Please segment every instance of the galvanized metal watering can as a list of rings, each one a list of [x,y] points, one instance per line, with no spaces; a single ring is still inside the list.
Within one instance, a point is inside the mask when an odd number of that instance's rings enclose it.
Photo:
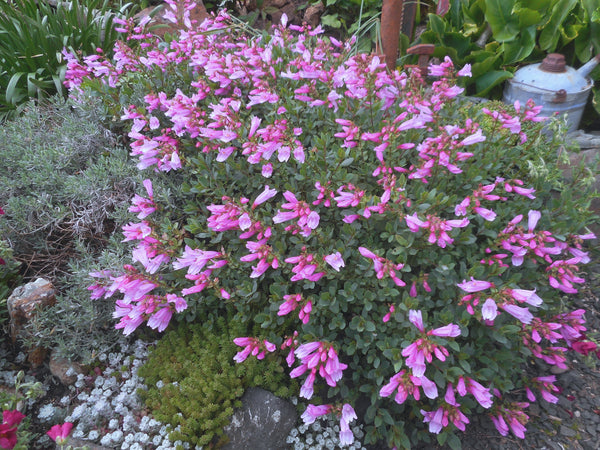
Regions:
[[[512,79],[508,80],[504,92],[504,102],[512,104],[517,100],[524,103],[531,99],[538,105],[542,106],[541,116],[551,116],[557,113],[561,115],[567,114],[568,131],[573,131],[578,128],[588,96],[593,86],[593,81],[587,76],[600,62],[600,54],[577,70],[566,65],[564,55],[553,53],[547,55],[543,62],[527,66],[518,70]]]

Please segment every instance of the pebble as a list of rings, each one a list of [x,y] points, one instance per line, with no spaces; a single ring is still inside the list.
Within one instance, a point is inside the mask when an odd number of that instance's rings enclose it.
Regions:
[[[577,432],[571,428],[568,427],[564,425],[561,425],[560,429],[560,433],[562,436],[569,437],[575,437],[577,434]]]

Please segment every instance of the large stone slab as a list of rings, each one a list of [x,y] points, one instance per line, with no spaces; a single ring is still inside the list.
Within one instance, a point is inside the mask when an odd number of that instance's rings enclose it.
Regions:
[[[224,428],[229,441],[223,448],[227,450],[282,450],[288,448],[286,441],[287,436],[298,420],[298,415],[294,406],[289,402],[280,398],[265,390],[258,388],[249,388],[242,398],[242,407],[233,414],[231,424]]]

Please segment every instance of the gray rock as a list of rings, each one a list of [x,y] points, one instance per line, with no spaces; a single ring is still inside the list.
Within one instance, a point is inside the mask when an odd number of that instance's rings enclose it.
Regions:
[[[31,320],[34,316],[37,309],[53,305],[55,302],[55,290],[51,282],[42,278],[38,278],[33,282],[28,283],[15,289],[7,300],[7,308],[9,313],[11,334],[14,340],[21,331],[23,325]]]
[[[37,311],[54,305],[56,301],[54,287],[51,282],[42,278],[38,278],[33,282],[28,283],[15,289],[7,300],[7,307],[9,315],[9,324],[11,336],[14,343],[19,336],[24,337],[26,332],[25,327],[35,316]],[[34,368],[40,366],[43,362],[47,354],[47,349],[43,347],[27,348],[28,360]]]
[[[298,415],[294,406],[287,401],[277,397],[268,391],[258,388],[249,388],[242,398],[242,407],[233,414],[230,425],[225,427],[225,432],[230,441],[223,448],[227,450],[281,450],[287,448],[286,439],[289,433],[298,420]]]
[[[577,432],[571,428],[567,427],[568,426],[561,425],[560,429],[560,433],[562,436],[569,437],[575,437],[577,434]]]
[[[77,381],[77,375],[83,372],[82,366],[76,362],[58,356],[57,352],[53,351],[50,356],[49,364],[49,368],[52,374],[59,379],[62,384],[66,386],[73,384]]]

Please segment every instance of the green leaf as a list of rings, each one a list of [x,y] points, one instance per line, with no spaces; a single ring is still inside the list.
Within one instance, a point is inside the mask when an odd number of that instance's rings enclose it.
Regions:
[[[491,28],[494,37],[497,41],[502,42],[508,41],[514,39],[518,34],[520,30],[518,17],[513,14],[513,9],[515,5],[515,0],[485,0],[485,17]]]
[[[445,34],[446,30],[446,25],[444,21],[441,17],[434,14],[429,14],[428,16],[429,20],[429,24],[428,25],[431,30],[432,31],[441,37]]]
[[[560,35],[560,28],[562,28],[565,21],[570,12],[575,6],[577,4],[577,0],[558,0],[553,9],[552,10],[552,14],[549,22],[543,29],[539,37],[539,44],[541,49],[545,51],[555,51]]]
[[[469,363],[466,360],[462,359],[459,361],[460,366],[464,369],[466,373],[470,374],[471,372],[471,367]]]
[[[515,40],[503,43],[504,53],[503,57],[505,65],[510,65],[523,60],[529,56],[533,50],[535,46],[536,28],[533,26],[523,30],[520,36]]]
[[[336,14],[331,14],[323,15],[321,18],[321,23],[326,26],[328,26],[334,28],[340,28],[341,26],[341,22],[338,17],[338,16],[337,12]]]
[[[519,26],[521,29],[539,25],[542,22],[543,16],[538,10],[528,8],[524,8],[517,4],[513,10],[513,14],[517,16],[519,21]]]
[[[477,79],[476,84],[476,89],[477,91],[476,96],[484,96],[494,87],[500,85],[504,81],[513,77],[512,73],[505,70],[495,70],[484,75]]]
[[[457,436],[453,433],[449,434],[448,438],[447,443],[450,447],[453,450],[461,450],[462,448],[461,442],[458,436]]]

